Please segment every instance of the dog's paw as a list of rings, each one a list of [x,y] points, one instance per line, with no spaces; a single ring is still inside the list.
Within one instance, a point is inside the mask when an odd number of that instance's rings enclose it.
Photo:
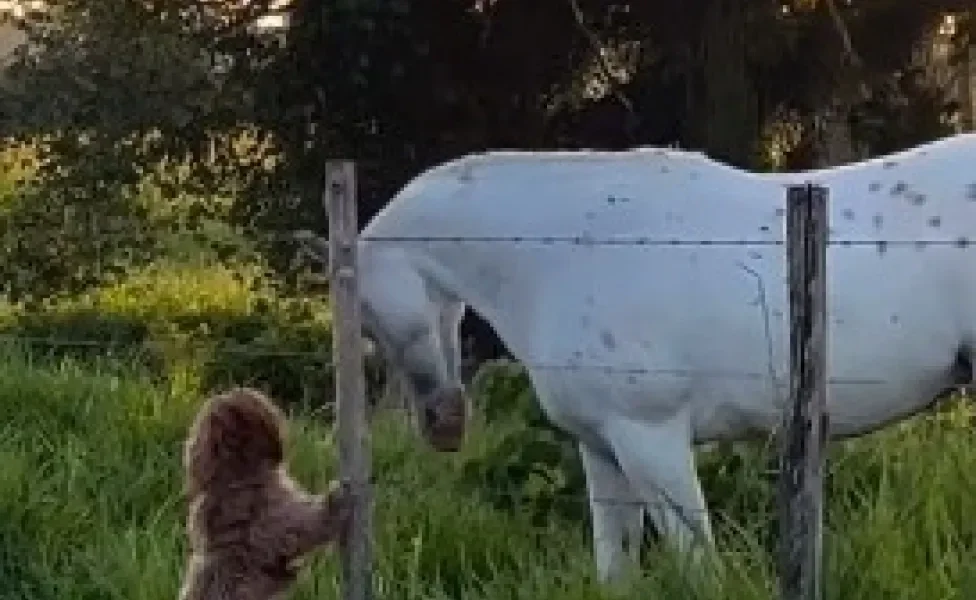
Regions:
[[[330,519],[340,520],[344,521],[350,518],[352,510],[354,491],[352,485],[348,480],[343,479],[331,482],[327,502],[328,507],[327,514]]]

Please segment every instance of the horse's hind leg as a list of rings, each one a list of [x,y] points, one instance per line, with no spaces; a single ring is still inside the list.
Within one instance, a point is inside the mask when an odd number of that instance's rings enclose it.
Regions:
[[[578,444],[586,477],[592,522],[592,530],[595,560],[599,579],[604,582],[619,581],[624,573],[626,553],[630,556],[631,564],[636,564],[638,558],[643,529],[643,502],[633,491],[620,469],[609,455],[595,451],[582,442]],[[625,552],[625,546],[629,546],[629,552]]]
[[[680,414],[668,420],[655,423],[640,422],[620,417],[607,425],[606,436],[621,468],[632,486],[642,497],[658,531],[662,536],[675,542],[682,551],[692,551],[695,559],[699,558],[703,547],[710,547],[714,544],[709,517],[695,466],[688,419]]]

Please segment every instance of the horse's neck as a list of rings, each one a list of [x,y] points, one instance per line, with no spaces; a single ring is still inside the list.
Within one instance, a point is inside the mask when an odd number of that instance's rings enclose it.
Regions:
[[[445,303],[457,302],[462,303],[488,322],[509,350],[517,355],[531,350],[527,345],[530,338],[526,335],[533,321],[534,287],[531,275],[534,262],[530,253],[520,252],[520,248],[504,244],[433,244],[425,248],[414,248],[416,263],[422,275],[428,280],[429,286],[437,290]]]

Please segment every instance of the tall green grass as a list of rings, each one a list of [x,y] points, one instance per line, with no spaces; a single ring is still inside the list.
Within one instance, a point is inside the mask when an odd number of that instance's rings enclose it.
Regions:
[[[35,363],[23,352],[11,347],[0,353],[0,600],[171,600],[176,597],[184,558],[179,445],[200,398],[194,392],[114,368],[103,372],[71,364]],[[507,600],[631,598],[772,599],[773,573],[768,537],[771,515],[758,509],[772,498],[768,485],[747,479],[760,467],[748,464],[726,482],[757,491],[731,512],[718,515],[724,578],[721,586],[712,583],[692,584],[679,577],[675,562],[657,547],[649,549],[641,572],[623,590],[606,590],[595,584],[589,537],[584,525],[556,517],[542,527],[517,510],[501,511],[461,482],[461,464],[491,451],[511,424],[477,425],[462,453],[438,456],[392,419],[381,419],[373,425],[374,469],[378,485],[375,523],[376,583],[380,598]],[[829,599],[959,599],[976,597],[976,473],[976,446],[970,420],[957,412],[938,419],[923,419],[832,449],[827,539]],[[290,458],[297,479],[320,490],[336,472],[332,432],[311,418],[295,416],[291,422]],[[311,563],[291,596],[299,600],[338,598],[338,561],[334,554],[322,553]],[[709,499],[724,506],[716,488]]]

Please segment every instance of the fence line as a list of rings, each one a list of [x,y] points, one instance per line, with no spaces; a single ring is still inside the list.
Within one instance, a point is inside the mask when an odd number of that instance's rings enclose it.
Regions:
[[[650,247],[701,246],[705,247],[770,246],[779,247],[788,245],[788,240],[770,239],[737,239],[733,238],[693,239],[633,236],[622,238],[592,238],[584,236],[553,236],[362,236],[358,239],[364,242],[383,243],[486,243],[550,245],[605,246],[643,246]],[[914,247],[947,246],[964,249],[976,244],[976,231],[972,237],[901,239],[830,239],[825,243],[829,246],[854,247],[889,247],[910,246]]]
[[[783,600],[819,600],[822,588],[820,581],[822,514],[822,479],[816,476],[823,459],[819,446],[811,446],[810,440],[823,441],[809,426],[811,400],[819,404],[812,412],[818,416],[823,409],[826,391],[825,352],[825,264],[827,229],[826,190],[808,185],[790,187],[787,205],[787,253],[790,264],[789,273],[791,321],[790,334],[791,399],[784,414],[785,438],[792,443],[782,443],[781,472],[783,495],[781,512],[787,525],[780,559],[778,563]],[[351,279],[355,272],[354,233],[338,231],[333,225],[329,253],[331,261],[335,265],[337,250],[345,252],[341,258]],[[346,600],[364,600],[371,596],[370,586],[356,581],[350,589],[347,577]],[[536,238],[542,243],[564,242],[591,245],[596,241],[582,235],[568,238],[546,237]],[[530,237],[478,237],[487,242],[526,243]],[[359,354],[363,348],[357,344],[347,348],[337,345],[337,350]],[[342,282],[332,267],[333,286]],[[441,238],[447,241],[470,241],[476,238]],[[636,240],[637,245],[651,245],[655,240]],[[387,238],[392,242],[401,243],[410,238]],[[676,245],[680,240],[664,240],[661,244]],[[340,438],[346,439],[354,434],[340,431]],[[794,495],[811,501],[797,504]],[[767,245],[784,243],[770,240],[760,240]],[[335,221],[338,208],[333,208],[331,221]],[[358,310],[349,317],[358,322]],[[350,197],[348,202],[354,207],[355,197]],[[337,242],[335,235],[347,236]],[[341,314],[335,314],[341,322],[345,317]],[[367,537],[369,533],[359,532],[360,537]],[[376,241],[381,238],[368,238],[364,241]],[[711,240],[708,245],[717,245],[717,240]],[[620,244],[622,239],[607,241]]]
[[[824,408],[828,385],[885,385],[884,378],[827,378],[826,369],[824,286],[827,279],[824,257],[827,247],[863,247],[882,251],[890,247],[922,248],[936,246],[966,249],[976,245],[976,230],[971,237],[911,239],[831,239],[827,225],[826,190],[807,185],[791,187],[786,212],[785,239],[699,239],[652,236],[597,238],[585,235],[504,236],[357,236],[355,166],[347,160],[327,164],[326,208],[329,219],[329,275],[333,312],[332,351],[286,351],[260,348],[261,342],[240,342],[231,336],[196,340],[180,336],[154,336],[141,340],[89,340],[0,334],[0,341],[63,347],[150,349],[156,347],[210,350],[216,355],[325,359],[317,368],[335,370],[341,475],[350,484],[353,501],[353,522],[343,544],[343,593],[345,600],[369,600],[372,596],[372,483],[364,390],[356,257],[358,242],[387,244],[497,244],[629,247],[785,247],[789,264],[790,293],[790,366],[789,373],[747,372],[602,365],[579,363],[557,364],[518,360],[524,368],[537,370],[588,371],[627,375],[672,375],[680,377],[770,381],[789,393],[784,423],[780,468],[782,541],[779,567],[783,600],[818,600],[822,594],[822,494],[823,444],[828,434]],[[223,234],[234,233],[249,236],[242,242],[261,241],[305,244],[300,232],[261,230],[247,227],[207,228],[121,228],[117,231],[72,225],[70,235],[132,237],[142,232],[148,235],[183,235],[220,242]],[[551,494],[572,501],[651,506],[648,501]],[[31,224],[17,222],[17,230],[7,227],[7,244],[14,233],[22,234]],[[500,495],[528,497],[532,494],[494,490]],[[109,217],[106,222],[115,227],[123,220]],[[50,230],[50,222],[36,224]],[[660,505],[676,508],[665,499]],[[396,481],[384,478],[385,486]],[[767,231],[771,238],[780,232]]]
[[[292,244],[301,242],[300,233],[308,234],[308,230],[276,230],[243,225],[228,224],[211,229],[204,227],[174,227],[182,223],[165,221],[155,225],[145,219],[118,217],[103,217],[93,208],[87,217],[72,211],[65,211],[61,230],[55,227],[59,224],[46,220],[6,222],[0,223],[1,237],[9,244],[30,228],[83,237],[132,238],[136,236],[149,237],[159,235],[203,238],[234,234],[243,238],[236,241]],[[751,246],[785,246],[789,243],[786,235],[768,238],[687,238],[665,235],[643,236],[639,235],[604,238],[585,235],[550,234],[546,235],[499,235],[477,236],[438,235],[424,236],[391,236],[361,235],[357,238],[359,242],[398,244],[410,243],[425,244],[486,244],[541,245],[669,247],[682,246],[724,247]],[[956,235],[951,237],[899,238],[856,237],[848,238],[828,235],[827,246],[884,248],[905,246],[914,247],[944,246],[965,249],[976,246],[976,229],[969,235]],[[777,233],[770,229],[767,233],[771,236]]]
[[[260,348],[261,343],[229,345],[221,341],[237,339],[229,337],[211,338],[203,340],[194,340],[174,335],[153,336],[149,339],[133,341],[60,338],[0,333],[0,343],[46,346],[54,348],[101,348],[107,350],[118,349],[136,352],[155,349],[164,350],[175,348],[190,350],[211,351],[216,354],[253,357],[302,358],[327,358],[335,356],[334,351],[293,351]],[[666,375],[693,378],[742,380],[770,380],[769,372],[741,372],[710,369],[694,369],[635,367],[620,367],[592,364],[561,364],[511,361],[527,370],[572,371],[591,371],[617,375]],[[881,378],[852,378],[834,377],[828,379],[828,385],[885,385],[887,381]],[[336,369],[340,366],[335,359],[319,365],[323,367]]]
[[[499,244],[551,246],[560,245],[591,247],[683,247],[690,246],[713,247],[786,247],[789,241],[783,239],[739,238],[689,238],[658,236],[634,236],[607,238],[590,237],[585,235],[501,236],[369,236],[358,236],[360,242],[386,244]],[[128,239],[138,235],[149,237],[158,235],[183,236],[190,238],[220,238],[228,233],[241,236],[240,240],[209,239],[213,242],[240,243],[258,242],[286,244],[301,244],[300,233],[308,234],[308,230],[272,230],[249,227],[233,227],[212,230],[188,228],[175,230],[163,227],[140,227],[122,226],[118,230],[92,229],[77,227],[68,231],[58,230],[59,234],[75,235],[86,238],[98,237]],[[923,248],[932,246],[965,249],[976,247],[976,229],[971,236],[962,235],[943,238],[857,238],[829,237],[826,244],[831,247],[862,247],[880,249],[899,247]],[[9,246],[12,239],[15,243],[26,230],[35,225],[39,230],[52,231],[51,223],[39,222],[35,224],[21,223],[5,228],[1,236]]]

